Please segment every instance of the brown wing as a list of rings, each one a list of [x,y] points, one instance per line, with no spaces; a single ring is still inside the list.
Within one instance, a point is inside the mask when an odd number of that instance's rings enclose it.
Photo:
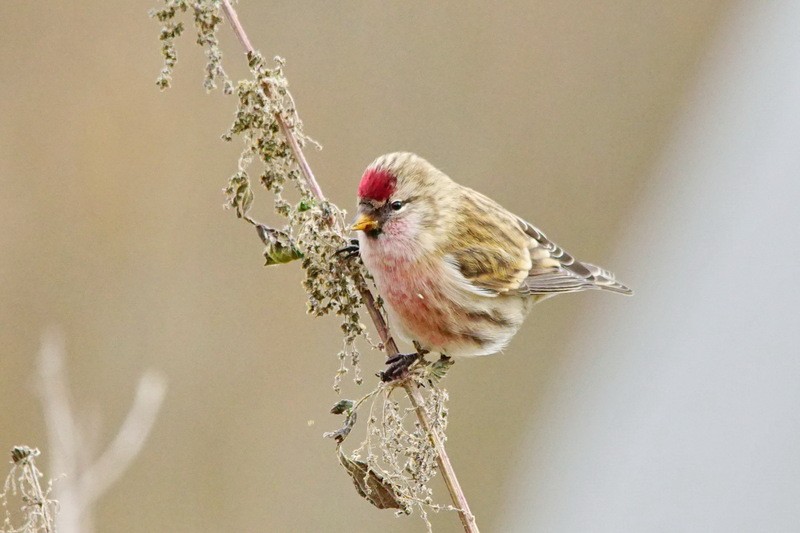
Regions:
[[[626,294],[632,294],[631,289],[616,281],[612,273],[591,264],[579,262],[532,225],[510,213],[488,197],[471,190],[462,197],[461,215],[452,239],[448,239],[452,249],[445,249],[445,257],[460,273],[474,292],[489,296],[512,292],[533,295],[548,295],[592,289],[603,289]],[[479,213],[482,223],[476,225],[475,218]]]
[[[591,264],[578,261],[559,246],[548,239],[544,233],[523,220],[519,219],[520,226],[526,235],[531,236],[530,251],[532,266],[528,276],[518,290],[530,294],[549,294],[580,291],[588,289],[603,289],[625,294],[633,294],[632,290],[617,281],[613,273]]]
[[[488,296],[492,296],[519,290],[528,277],[532,266],[529,245],[530,239],[516,221],[516,218],[489,198],[470,190],[468,194],[463,195],[462,203],[459,207],[459,220],[453,225],[455,231],[447,240],[450,246],[444,250],[446,260],[455,267],[473,291]],[[479,215],[481,223],[475,223]]]

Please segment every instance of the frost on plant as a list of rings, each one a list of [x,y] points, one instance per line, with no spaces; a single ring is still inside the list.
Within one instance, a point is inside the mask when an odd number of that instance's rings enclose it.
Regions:
[[[15,446],[12,450],[11,470],[5,480],[0,497],[0,501],[4,509],[4,520],[0,533],[49,533],[55,531],[55,516],[57,509],[57,502],[48,498],[51,489],[50,484],[43,491],[40,480],[42,474],[35,464],[35,460],[40,454],[38,449],[25,446]],[[20,505],[18,511],[9,508],[9,495],[14,499],[19,499]]]

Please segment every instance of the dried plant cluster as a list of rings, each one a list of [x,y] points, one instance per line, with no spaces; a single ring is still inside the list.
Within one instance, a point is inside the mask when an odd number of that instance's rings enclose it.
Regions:
[[[150,10],[151,17],[157,18],[162,24],[162,28],[159,38],[162,44],[161,52],[164,58],[164,65],[157,80],[157,85],[162,89],[170,88],[173,69],[177,61],[177,55],[174,45],[175,39],[181,35],[185,29],[184,22],[175,20],[177,14],[191,10],[193,14],[193,20],[197,33],[196,43],[205,48],[207,59],[204,87],[209,91],[216,88],[218,79],[223,82],[223,91],[227,94],[233,93],[233,86],[222,66],[222,55],[217,38],[217,28],[224,21],[220,14],[220,0],[208,0],[192,2],[187,0],[165,0],[163,8]]]
[[[415,409],[403,398],[397,395],[398,388],[389,384],[381,384],[358,401],[341,400],[334,405],[330,412],[345,416],[344,424],[339,430],[323,435],[335,439],[341,463],[350,474],[359,493],[378,508],[395,508],[398,515],[411,514],[415,506],[431,531],[426,511],[457,510],[453,507],[434,503],[432,490],[429,484],[437,472],[437,451],[430,443],[430,435],[415,416]],[[446,403],[448,396],[445,390],[434,385],[438,375],[427,364],[414,367],[411,377],[419,385],[425,384],[423,409],[428,420],[432,421],[432,430],[445,442],[448,417]],[[368,416],[366,438],[348,455],[343,452],[342,445],[356,423],[361,407]]]
[[[38,449],[25,446],[17,446],[12,449],[11,469],[6,478],[0,498],[0,502],[4,509],[5,516],[0,533],[48,533],[56,531],[54,519],[57,511],[57,502],[48,498],[52,488],[49,483],[43,491],[40,480],[43,476],[35,463],[36,458],[41,454]],[[9,496],[20,500],[19,511],[14,513],[9,508]]]
[[[359,261],[339,258],[335,252],[349,243],[345,236],[345,212],[324,198],[311,177],[311,184],[297,157],[300,148],[310,143],[320,147],[305,135],[283,72],[284,62],[278,57],[270,68],[261,54],[250,48],[246,36],[239,34],[246,51],[252,78],[237,82],[234,90],[237,106],[233,123],[223,137],[227,142],[238,136],[244,142],[237,169],[224,189],[228,207],[240,218],[255,226],[266,247],[264,254],[267,266],[299,259],[305,272],[304,286],[308,295],[308,312],[315,316],[334,314],[341,317],[343,336],[334,388],[338,392],[349,365],[353,367],[355,384],[362,384],[357,342],[360,337],[372,347],[385,348],[369,339],[358,312],[369,295],[367,285],[368,275]],[[434,504],[429,483],[436,474],[443,450],[447,420],[446,392],[435,385],[444,369],[418,365],[404,386],[407,392],[425,382],[424,393],[415,393],[416,401],[398,397],[403,387],[382,383],[358,401],[341,400],[331,412],[346,415],[342,429],[325,435],[336,439],[340,461],[352,478],[359,493],[377,507],[398,509],[398,514],[407,514],[417,507],[430,530],[426,510],[459,509]],[[161,38],[165,64],[157,83],[162,89],[168,87],[171,73],[175,65],[174,40],[183,30],[182,23],[175,20],[176,14],[193,9],[199,44],[206,47],[209,60],[205,87],[209,88],[218,76],[228,81],[219,62],[221,56],[215,35],[221,18],[220,4],[232,11],[227,1],[209,0],[194,2],[164,0],[164,7],[150,13],[162,23]],[[253,181],[256,174],[260,183],[273,195],[274,211],[285,221],[282,228],[272,228],[255,220],[250,214],[254,200]],[[365,439],[351,454],[344,454],[342,443],[355,425],[360,410],[368,410]],[[372,314],[378,328],[385,327],[383,319]],[[371,312],[380,313],[379,305],[369,301]],[[420,422],[422,415],[427,417],[427,428]]]
[[[347,360],[354,366],[356,382],[360,382],[359,353],[356,343],[358,337],[366,337],[366,327],[360,320],[358,311],[362,303],[357,283],[364,277],[360,263],[336,260],[336,251],[348,243],[342,234],[345,213],[328,201],[315,198],[307,187],[297,162],[276,118],[282,116],[300,146],[310,143],[319,146],[305,135],[283,72],[283,60],[275,57],[275,66],[269,69],[260,53],[250,53],[248,57],[252,78],[239,81],[236,86],[237,106],[233,123],[223,137],[227,142],[238,136],[242,138],[244,146],[239,158],[238,169],[224,190],[227,197],[226,207],[234,210],[237,216],[256,226],[266,246],[264,253],[267,265],[282,263],[299,258],[306,275],[304,285],[308,295],[308,311],[316,317],[332,313],[342,317],[343,347],[339,352],[340,366],[335,379],[337,391],[341,378],[347,371]],[[287,221],[282,229],[270,228],[254,220],[250,215],[254,195],[250,173],[255,160],[260,164],[259,182],[272,193],[275,212]],[[295,201],[289,201],[284,195],[287,184],[293,187]]]

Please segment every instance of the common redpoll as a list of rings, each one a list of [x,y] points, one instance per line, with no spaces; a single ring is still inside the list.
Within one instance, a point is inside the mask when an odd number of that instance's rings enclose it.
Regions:
[[[577,261],[537,229],[484,195],[455,182],[424,159],[412,153],[392,153],[377,158],[364,172],[358,190],[358,218],[352,229],[357,230],[361,257],[385,302],[392,332],[421,349],[449,356],[475,356],[491,354],[502,350],[516,333],[533,304],[556,294],[591,289],[601,289],[631,295],[631,289],[616,281],[612,273],[590,264]]]

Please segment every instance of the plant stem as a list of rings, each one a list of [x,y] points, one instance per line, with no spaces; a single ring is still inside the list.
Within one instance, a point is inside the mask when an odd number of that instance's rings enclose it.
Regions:
[[[33,457],[29,457],[26,461],[24,468],[28,470],[27,475],[31,482],[35,495],[35,500],[33,503],[39,507],[41,511],[45,533],[53,533],[54,522],[48,507],[48,501],[41,487],[39,479],[39,473],[33,462]]]
[[[325,201],[326,199],[308,163],[297,139],[283,116],[280,112],[275,112],[274,116],[282,133],[286,139],[305,178],[307,185],[315,197],[321,201]],[[222,4],[226,17],[248,56],[256,52],[251,43],[238,18],[237,14],[229,0],[223,0]],[[264,89],[268,97],[271,95],[271,87],[265,85]]]
[[[432,426],[424,410],[424,402],[416,382],[409,380],[404,380],[403,386],[419,420],[426,431],[434,447],[437,451],[437,462],[454,504],[458,510],[459,516],[465,531],[469,533],[475,533],[479,532],[474,516],[471,511],[467,500],[459,483],[454,469],[445,448],[444,443]],[[371,292],[364,286],[361,290],[362,297],[385,348],[386,353],[390,357],[399,353],[398,349],[394,340],[390,335],[388,327],[382,315],[378,310]]]
[[[406,380],[402,384],[420,422],[425,429],[437,453],[437,463],[466,533],[479,533],[475,518],[470,509],[444,445],[443,441],[433,427],[424,410],[424,401],[418,387],[417,383],[411,380]],[[280,113],[276,111],[275,118],[292,151],[312,194],[320,201],[324,201],[325,197],[307,161],[300,145],[291,128]],[[375,302],[374,297],[364,281],[360,279],[359,288],[363,301],[383,343],[386,354],[390,357],[400,353],[390,334],[388,327]],[[234,32],[248,55],[255,52],[239,20],[236,12],[229,0],[222,0],[223,10]],[[265,86],[268,95],[271,89]]]

